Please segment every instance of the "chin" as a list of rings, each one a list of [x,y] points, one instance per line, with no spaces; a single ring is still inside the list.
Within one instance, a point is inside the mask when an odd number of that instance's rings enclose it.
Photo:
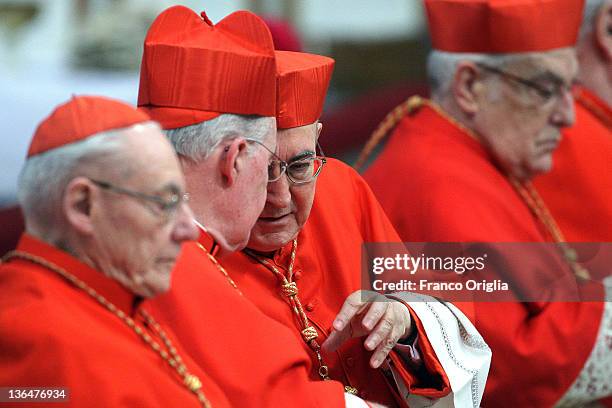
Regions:
[[[155,272],[155,276],[153,278],[149,283],[146,288],[147,293],[146,297],[151,298],[156,296],[161,295],[167,292],[171,289],[171,270],[159,270]]]
[[[239,233],[239,231],[232,237],[224,236],[220,236],[217,241],[221,248],[221,254],[225,255],[230,253],[239,251],[245,248],[251,237],[251,230],[247,229],[244,233]]]
[[[529,167],[532,174],[532,177],[541,174],[550,172],[553,168],[553,164],[552,153],[548,153],[541,157]]]
[[[247,246],[250,249],[260,252],[272,252],[278,250],[292,240],[294,236],[290,236],[289,234],[282,232],[278,233],[258,234],[252,234],[251,239]]]
[[[149,297],[152,298],[166,293],[171,289],[171,285],[169,281],[161,285],[159,285],[153,288],[152,293]]]
[[[230,254],[231,253],[240,251],[246,247],[248,242],[248,238],[244,240],[236,242],[227,242],[223,243],[219,242],[220,245],[222,250],[222,255]]]

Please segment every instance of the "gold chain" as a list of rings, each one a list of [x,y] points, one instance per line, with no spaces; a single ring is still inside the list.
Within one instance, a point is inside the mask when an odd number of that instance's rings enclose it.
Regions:
[[[541,223],[545,228],[551,238],[557,245],[563,257],[569,265],[572,271],[578,278],[587,280],[591,277],[589,271],[577,262],[578,259],[576,251],[568,245],[560,229],[543,201],[531,183],[527,182],[521,183],[513,177],[508,177],[511,183],[527,205],[532,213]]]
[[[201,380],[195,375],[190,373],[186,367],[176,349],[164,331],[153,318],[153,317],[143,310],[139,310],[139,312],[146,322],[161,339],[167,350],[165,350],[129,316],[84,282],[72,274],[45,259],[29,253],[21,251],[9,251],[2,259],[2,263],[14,258],[20,258],[48,269],[58,274],[75,286],[82,290],[125,323],[129,327],[166,362],[179,374],[183,381],[183,385],[191,392],[195,394],[202,406],[206,408],[212,408],[211,404],[203,393]]]
[[[293,311],[298,317],[302,326],[301,334],[303,339],[315,354],[319,365],[318,374],[322,380],[330,380],[328,367],[324,362],[320,351],[321,347],[316,340],[318,337],[318,331],[311,325],[309,320],[304,311],[300,300],[298,296],[299,291],[297,285],[293,280],[293,269],[295,261],[297,249],[297,237],[293,242],[293,246],[288,270],[289,280],[273,265],[265,259],[260,257],[248,249],[243,250],[247,255],[253,258],[273,272],[278,277],[281,282],[281,289],[284,295],[289,299]],[[204,246],[198,243],[199,248],[206,253],[211,261],[216,265],[219,270],[226,278],[231,285],[242,295],[242,293],[234,281],[215,258]],[[358,390],[350,386],[344,386],[345,392],[355,395],[358,395]]]
[[[591,278],[589,271],[577,262],[578,257],[576,251],[568,245],[560,229],[546,205],[530,182],[521,182],[511,175],[505,174],[506,177],[529,209],[532,214],[544,228],[552,240],[557,246],[562,256],[576,277],[586,280]],[[474,132],[450,116],[440,107],[432,101],[424,100],[424,103],[435,111],[441,116],[475,140],[480,141]]]
[[[287,272],[288,277],[279,271],[279,269],[268,260],[247,249],[244,252],[272,271],[279,281],[281,285],[281,289],[283,294],[289,301],[293,311],[297,316],[301,326],[301,334],[303,339],[306,343],[316,355],[319,367],[318,374],[322,380],[330,380],[328,367],[324,362],[320,351],[321,347],[317,341],[318,333],[316,329],[311,324],[304,310],[298,295],[299,291],[296,282],[293,281],[293,271],[297,249],[298,242],[296,237],[293,242],[289,266]]]
[[[376,147],[401,120],[406,114],[410,113],[422,105],[423,98],[419,96],[411,96],[391,111],[376,128],[366,143],[354,165],[355,170],[360,171],[365,164]]]
[[[233,280],[224,268],[217,260],[203,245],[198,242],[197,244],[200,249],[205,253],[211,261],[217,268],[230,284],[240,295],[243,295],[241,291],[238,287],[234,280]]]
[[[576,276],[582,279],[589,279],[590,275],[589,271],[577,262],[578,257],[576,251],[568,245],[552,215],[543,201],[531,183],[521,183],[510,175],[506,175],[506,177],[534,216],[544,228],[552,239],[557,245],[563,258]],[[422,106],[427,106],[433,110],[443,118],[475,140],[480,141],[476,133],[449,115],[437,104],[433,101],[416,96],[410,98],[401,105],[401,109],[397,109],[396,114],[392,115],[393,120],[389,119],[390,123],[384,127],[385,134],[389,132],[399,121],[399,112],[403,112],[403,114],[411,113]],[[385,135],[378,135],[378,141]]]

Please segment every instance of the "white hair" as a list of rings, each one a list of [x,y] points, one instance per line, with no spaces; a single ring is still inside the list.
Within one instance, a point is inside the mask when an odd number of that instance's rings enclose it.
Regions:
[[[457,53],[434,50],[429,54],[427,61],[427,70],[429,85],[433,99],[439,101],[450,93],[450,88],[454,78],[455,72],[459,63],[466,61],[483,64],[496,68],[502,68],[509,64],[515,63],[522,60],[558,52],[568,48],[560,48],[548,51],[497,54],[475,53]]]
[[[586,0],[584,8],[583,17],[580,29],[580,34],[579,38],[582,40],[589,36],[593,32],[594,26],[594,22],[597,14],[603,5],[604,0]]]
[[[449,94],[451,85],[455,74],[456,69],[459,63],[465,61],[469,61],[475,63],[480,63],[497,68],[501,68],[507,64],[523,57],[527,53],[497,54],[459,53],[457,53],[434,50],[429,54],[427,61],[427,71],[429,83],[432,95],[435,99],[439,99]]]
[[[98,133],[83,140],[50,150],[31,157],[27,159],[19,175],[17,197],[25,218],[27,231],[50,242],[60,239],[63,222],[62,209],[62,201],[66,186],[73,179],[78,176],[99,177],[101,173],[120,172],[126,177],[131,170],[131,161],[124,158],[124,140],[121,136],[132,127],[114,130]],[[152,122],[147,122],[136,126],[154,127],[159,130],[159,124]]]
[[[276,122],[274,117],[263,117],[251,115],[222,114],[214,119],[189,126],[167,130],[164,131],[174,148],[178,154],[195,162],[205,159],[221,141],[228,139],[233,139],[239,137],[246,137],[260,141],[264,140],[266,136],[276,129]]]

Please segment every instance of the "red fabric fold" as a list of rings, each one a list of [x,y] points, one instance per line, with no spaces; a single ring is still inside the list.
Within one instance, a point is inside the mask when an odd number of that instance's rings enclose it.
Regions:
[[[582,15],[583,0],[426,0],[425,5],[427,13],[433,48],[437,50],[452,52],[497,53],[507,53],[541,51],[573,46],[576,42]]]
[[[553,168],[551,172],[537,177],[534,184],[557,222],[567,241],[574,242],[612,242],[612,110],[586,89],[579,87],[575,105],[576,121],[574,126],[563,131],[563,139],[553,157]]]
[[[277,127],[281,129],[293,128],[313,123],[321,116],[326,95],[334,66],[334,60],[328,57],[311,54],[286,51],[276,51],[277,69]]]
[[[396,298],[396,300],[401,301],[409,310],[415,328],[418,332],[418,348],[423,361],[426,375],[417,376],[406,368],[402,358],[393,350],[389,355],[393,362],[397,371],[401,376],[411,394],[418,395],[433,399],[438,399],[448,395],[451,391],[450,382],[427,336],[426,332],[420,319],[409,306],[406,302]]]
[[[274,116],[276,109],[276,85],[275,76],[276,68],[272,38],[265,23],[255,14],[245,11],[232,13],[215,25],[184,6],[174,6],[161,13],[151,26],[145,40],[139,88],[138,105],[147,108],[149,113],[166,129],[194,124],[213,117],[211,113],[230,113],[248,115]]]

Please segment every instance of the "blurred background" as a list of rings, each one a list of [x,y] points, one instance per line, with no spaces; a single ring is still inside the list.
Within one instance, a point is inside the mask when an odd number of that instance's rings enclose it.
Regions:
[[[328,55],[336,59],[336,66],[325,108],[321,143],[327,155],[337,157],[351,163],[373,130],[389,111],[412,94],[425,92],[425,57],[429,47],[421,2],[417,0],[253,0],[196,1],[142,0],[0,0],[0,187],[0,209],[15,205],[16,179],[36,124],[49,113],[52,107],[66,100],[73,94],[100,94],[135,103],[138,89],[138,73],[144,36],[148,27],[157,14],[171,5],[183,4],[198,12],[205,10],[214,23],[235,10],[248,9],[268,19],[278,48],[300,50]]]

